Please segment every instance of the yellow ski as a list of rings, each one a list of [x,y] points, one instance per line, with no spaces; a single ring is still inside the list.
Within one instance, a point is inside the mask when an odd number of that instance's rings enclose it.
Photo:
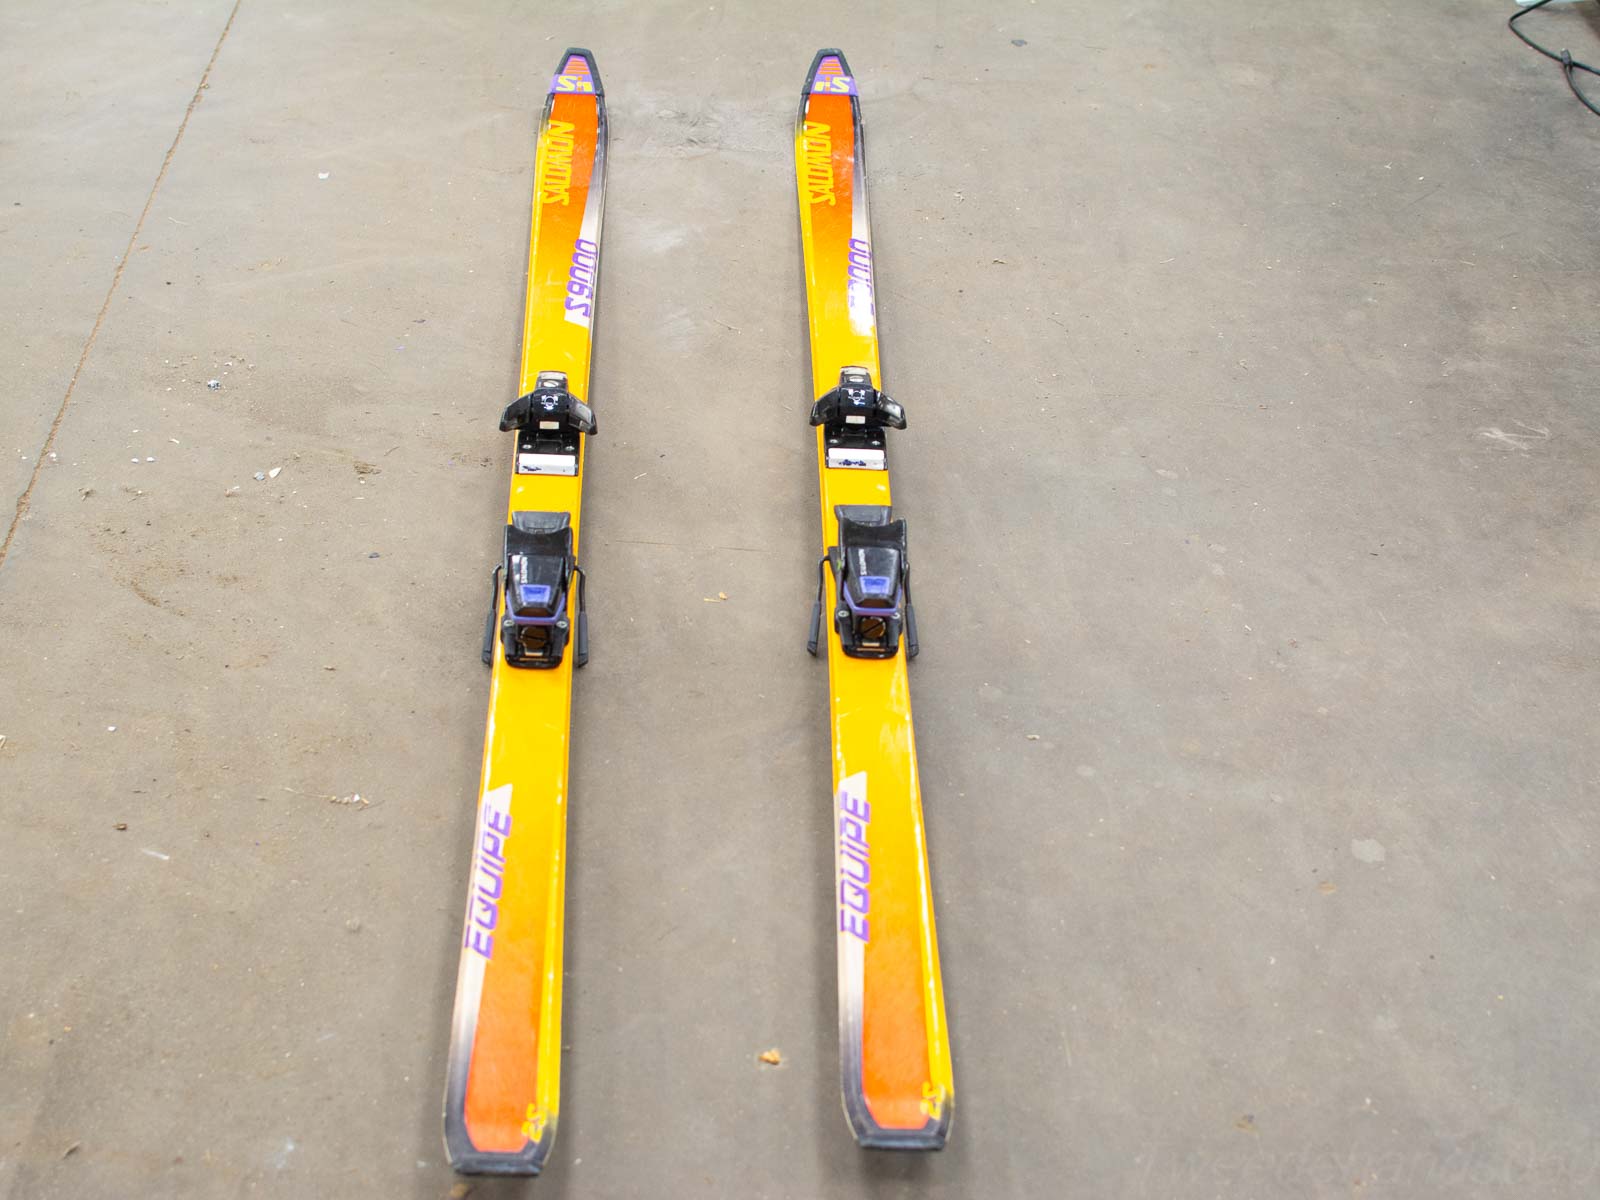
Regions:
[[[918,651],[905,524],[891,509],[886,433],[906,426],[904,410],[881,391],[874,294],[874,272],[858,92],[842,52],[829,48],[816,54],[803,91],[794,144],[809,318],[824,553],[809,648],[815,655],[825,640],[829,672],[836,844],[837,929],[842,1082],[845,1113],[860,1145],[877,1148],[940,1149],[952,1119],[953,1087],[916,760],[906,661]]]
[[[473,859],[449,1054],[445,1107],[446,1147],[454,1169],[467,1173],[538,1174],[551,1150],[558,1113],[569,725],[573,669],[588,659],[583,573],[578,565],[579,515],[586,439],[597,427],[588,403],[591,339],[596,302],[606,140],[603,92],[593,57],[587,50],[569,49],[550,85],[538,136],[519,399],[506,409],[499,428],[515,435],[504,552],[495,572],[482,654],[492,673]]]

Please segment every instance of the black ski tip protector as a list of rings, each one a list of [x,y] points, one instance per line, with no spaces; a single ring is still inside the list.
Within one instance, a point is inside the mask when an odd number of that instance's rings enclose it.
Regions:
[[[825,48],[819,50],[813,58],[801,95],[806,98],[815,91],[833,94],[854,94],[853,75],[842,51],[837,48]],[[835,81],[844,80],[843,85]]]
[[[594,56],[588,49],[580,47],[569,47],[562,54],[561,65],[558,75],[576,75],[581,77],[586,67],[588,79],[593,85],[593,94],[600,98],[605,94]],[[576,67],[571,61],[575,58],[582,60],[583,68]]]

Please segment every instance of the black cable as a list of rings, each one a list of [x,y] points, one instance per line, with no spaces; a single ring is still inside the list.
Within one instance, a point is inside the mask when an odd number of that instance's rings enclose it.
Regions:
[[[1572,58],[1570,52],[1566,48],[1555,53],[1534,41],[1517,27],[1517,20],[1548,4],[1553,0],[1537,0],[1512,15],[1508,21],[1508,28],[1524,43],[1546,57],[1561,64],[1564,77],[1574,96],[1590,111],[1596,115],[1600,115],[1600,109],[1584,95],[1575,82],[1574,73],[1579,70],[1600,77],[1600,69]]]

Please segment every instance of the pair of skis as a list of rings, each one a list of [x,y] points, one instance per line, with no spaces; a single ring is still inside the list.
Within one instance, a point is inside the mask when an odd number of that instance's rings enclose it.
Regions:
[[[504,412],[500,428],[516,437],[504,553],[494,572],[483,653],[493,672],[471,877],[451,1039],[445,1109],[446,1144],[454,1168],[468,1173],[537,1174],[550,1154],[558,1111],[567,776],[572,673],[588,656],[583,574],[577,559],[583,459],[597,421],[587,404],[592,327],[596,304],[606,141],[604,94],[592,54],[572,48],[551,84],[539,132],[519,398]],[[824,548],[809,648],[828,655],[833,762],[841,1059],[845,1112],[860,1144],[877,1148],[938,1149],[949,1132],[953,1093],[906,670],[917,649],[905,524],[890,509],[886,432],[906,425],[903,410],[881,391],[859,97],[842,52],[825,49],[815,57],[802,94],[795,150],[810,329]]]

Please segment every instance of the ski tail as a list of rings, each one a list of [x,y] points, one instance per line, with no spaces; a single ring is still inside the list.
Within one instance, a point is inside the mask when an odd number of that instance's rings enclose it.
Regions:
[[[814,58],[803,90],[796,128],[796,174],[807,293],[824,554],[813,632],[815,645],[827,638],[833,759],[841,1072],[845,1114],[860,1145],[875,1148],[928,1150],[943,1148],[953,1115],[953,1086],[906,665],[916,650],[905,542],[907,524],[891,511],[886,431],[905,427],[905,411],[881,392],[873,260],[859,95],[843,52],[824,48]],[[901,563],[900,585],[888,574],[860,576],[860,585],[883,588],[881,603],[903,604],[904,623],[881,619],[887,610],[852,609],[839,583],[857,544],[871,548],[875,561]]]
[[[551,1152],[558,1116],[571,671],[587,653],[581,572],[576,565],[583,456],[596,422],[588,405],[591,334],[596,301],[606,135],[602,84],[590,52],[569,48],[551,80],[538,134],[522,358],[521,397],[507,410],[500,427],[516,433],[504,563],[497,572],[482,654],[492,673],[473,857],[447,1068],[444,1120],[447,1156],[462,1173],[529,1175],[538,1174]],[[510,615],[506,607],[513,567],[550,569],[567,585],[566,611],[577,614],[577,638],[570,648],[547,633],[560,619]],[[519,602],[556,603],[536,579],[519,593]],[[559,411],[535,419],[527,414],[544,403]]]

